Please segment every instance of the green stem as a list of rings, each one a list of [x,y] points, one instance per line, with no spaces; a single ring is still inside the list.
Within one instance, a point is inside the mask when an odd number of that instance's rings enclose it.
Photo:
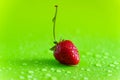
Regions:
[[[53,19],[53,34],[54,40],[54,44],[57,44],[55,33],[56,20],[57,13],[57,9],[58,7],[59,6],[55,5],[56,9],[54,18]]]

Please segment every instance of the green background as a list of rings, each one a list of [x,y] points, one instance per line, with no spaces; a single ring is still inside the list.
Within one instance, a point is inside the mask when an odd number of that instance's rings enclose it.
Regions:
[[[15,0],[0,0],[0,80],[120,80],[120,23],[120,0],[76,0],[72,1],[68,0]],[[53,26],[52,19],[54,15],[55,10],[54,6],[56,3],[58,6],[58,10],[56,26],[56,36],[58,41],[61,39],[67,39],[72,40],[77,47],[79,51],[80,57],[80,63],[75,66],[69,66],[63,65],[57,62],[54,58],[53,53],[49,49],[54,46],[53,42],[52,27]]]

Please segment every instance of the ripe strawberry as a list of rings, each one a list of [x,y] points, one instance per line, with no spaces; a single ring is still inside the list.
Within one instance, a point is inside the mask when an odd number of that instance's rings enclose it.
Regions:
[[[55,38],[55,24],[56,20],[57,8],[59,6],[55,5],[56,9],[56,11],[55,15],[53,19],[54,25],[53,26],[53,30],[54,42],[55,46],[50,49],[54,51],[54,55],[55,59],[59,61],[61,63],[67,65],[75,65],[79,63],[79,56],[78,51],[74,44],[69,40],[63,40],[58,43]]]
[[[57,60],[61,63],[63,64],[70,65],[75,65],[79,63],[79,56],[78,51],[74,44],[69,40],[64,40],[62,41],[57,44],[56,44],[54,52],[54,56],[56,59]]]

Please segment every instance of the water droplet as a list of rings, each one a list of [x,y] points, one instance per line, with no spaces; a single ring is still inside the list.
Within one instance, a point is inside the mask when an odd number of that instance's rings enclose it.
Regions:
[[[39,70],[40,72],[40,68],[38,67],[34,70],[38,72]]]
[[[52,80],[57,80],[57,78],[52,76],[51,79]]]
[[[120,63],[116,61],[115,62],[114,60],[114,64],[117,65]]]
[[[115,67],[115,65],[114,64],[110,64],[110,67]]]
[[[112,74],[108,74],[108,76],[112,76]]]
[[[117,65],[116,69],[119,70],[120,69]]]
[[[101,56],[98,54],[95,55],[96,58],[100,58]]]
[[[55,69],[53,68],[49,69],[52,71],[55,71]]]
[[[71,77],[74,79],[76,79],[76,76]]]
[[[106,61],[103,61],[102,64],[105,65],[106,65]]]
[[[69,74],[72,72],[68,71],[66,72]]]
[[[90,71],[89,67],[87,70],[86,68],[86,71]]]
[[[82,54],[81,58],[85,58],[87,56],[83,55]]]
[[[97,67],[101,67],[102,65],[99,63],[96,64]]]
[[[23,71],[21,71],[21,74],[25,74],[25,72]]]
[[[62,69],[63,72],[66,72],[64,71],[66,70]]]
[[[46,77],[51,77],[51,75],[52,74],[48,73],[47,72]]]
[[[14,80],[12,77],[10,80]]]
[[[109,57],[107,56],[103,56],[104,59],[107,59]]]
[[[26,76],[29,78],[27,79],[30,79],[34,77],[31,75]]]
[[[112,59],[115,59],[115,56],[112,56]]]
[[[110,54],[107,52],[105,52],[104,55],[108,56]]]
[[[33,80],[39,80],[37,78],[33,78]]]
[[[48,70],[45,68],[42,69],[43,73],[44,72]]]
[[[55,71],[59,73],[62,71],[58,69]]]
[[[33,74],[34,72],[35,71],[29,70],[28,73]]]
[[[84,77],[84,80],[88,80],[88,77]]]
[[[26,66],[28,64],[24,62],[24,63],[21,64],[24,66]]]
[[[82,77],[82,74],[80,74],[80,77]]]
[[[20,79],[25,79],[25,77],[24,76],[20,76],[19,75]]]
[[[81,68],[81,70],[86,70],[83,68]]]
[[[63,75],[67,76],[69,74],[66,73]]]
[[[109,70],[107,71],[110,73],[113,71]]]

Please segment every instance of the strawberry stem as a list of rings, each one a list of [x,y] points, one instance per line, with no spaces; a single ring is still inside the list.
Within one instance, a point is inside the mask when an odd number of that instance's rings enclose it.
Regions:
[[[57,10],[58,6],[56,5],[54,6],[56,7],[55,16],[53,18],[53,34],[54,40],[54,44],[57,44],[55,33],[55,28],[56,22]]]

